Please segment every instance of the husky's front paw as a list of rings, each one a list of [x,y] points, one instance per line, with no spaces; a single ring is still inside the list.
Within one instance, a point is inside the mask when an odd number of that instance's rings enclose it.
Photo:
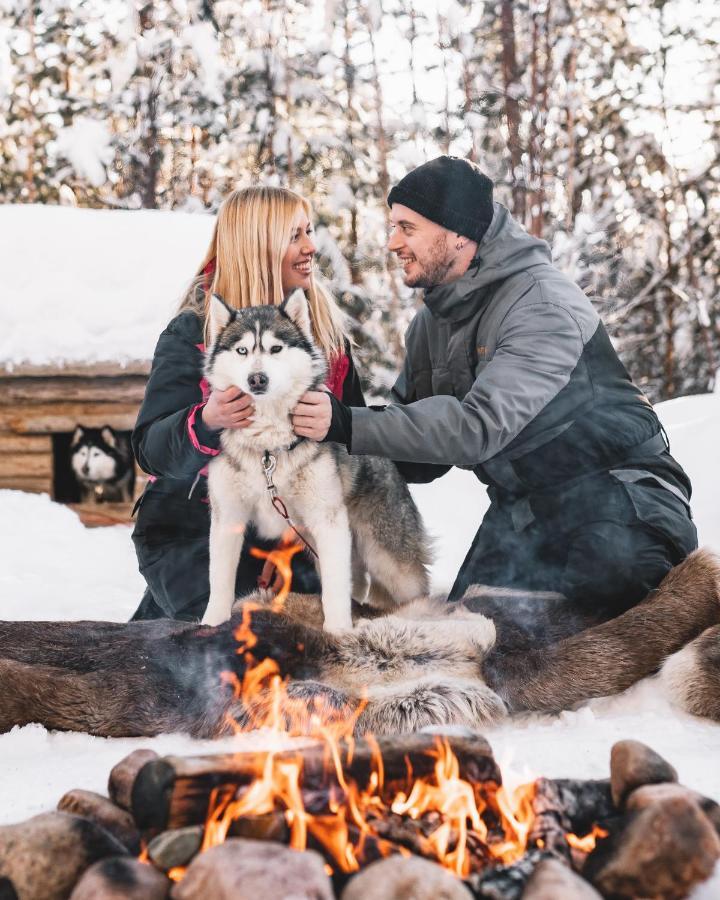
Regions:
[[[326,614],[324,620],[323,629],[328,632],[339,632],[352,630],[353,626],[352,618],[349,610],[346,614]]]
[[[230,618],[229,614],[222,607],[209,604],[201,621],[201,625],[214,626],[222,624]]]

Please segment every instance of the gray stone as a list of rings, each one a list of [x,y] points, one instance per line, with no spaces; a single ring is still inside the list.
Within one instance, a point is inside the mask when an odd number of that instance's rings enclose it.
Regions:
[[[694,801],[682,795],[661,800],[635,814],[618,839],[615,852],[590,875],[587,871],[594,857],[589,857],[585,871],[601,894],[620,898],[655,897],[665,900],[680,900],[688,895],[693,886],[707,879],[712,873],[716,863],[720,858],[720,839],[706,816]]]
[[[166,876],[149,864],[125,857],[112,857],[94,864],[84,873],[71,895],[70,900],[167,900],[172,883]]]
[[[678,781],[678,775],[675,769],[650,747],[638,741],[625,740],[616,743],[612,748],[610,763],[612,800],[617,807],[621,808],[627,796],[635,789],[644,785]]]
[[[545,859],[537,866],[522,895],[522,900],[602,900],[601,895],[586,881],[565,865],[554,859]]]
[[[104,828],[121,842],[132,855],[138,855],[140,851],[140,834],[130,813],[116,805],[107,798],[93,792],[78,789],[74,789],[66,793],[58,803],[57,810],[81,816],[94,822]]]
[[[148,854],[153,863],[159,868],[165,871],[178,866],[185,866],[193,859],[200,849],[204,831],[203,826],[189,826],[185,828],[165,831],[151,840],[148,846]]]
[[[341,900],[428,900],[471,900],[472,895],[459,879],[438,864],[419,857],[409,857],[393,856],[372,864],[351,879],[341,895]]]
[[[313,851],[298,852],[276,843],[233,838],[196,856],[182,880],[172,887],[171,900],[275,900],[333,900],[334,894],[322,857]]]
[[[8,880],[21,900],[66,900],[84,871],[92,864],[107,857],[128,855],[125,847],[104,829],[95,823],[81,817],[62,812],[52,812],[39,815],[21,823],[0,827],[0,877]]]
[[[696,802],[713,825],[716,831],[720,836],[720,805],[712,799],[706,797],[691,789],[677,783],[664,783],[666,784],[645,785],[632,792],[625,801],[626,810],[637,812],[665,799],[678,796],[685,797]]]

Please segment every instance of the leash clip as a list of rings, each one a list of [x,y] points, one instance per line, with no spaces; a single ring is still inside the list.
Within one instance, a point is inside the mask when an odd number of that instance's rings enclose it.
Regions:
[[[278,493],[273,481],[273,476],[277,463],[276,457],[268,451],[266,450],[263,456],[262,461],[263,470],[265,475],[267,485],[267,489],[274,496]]]

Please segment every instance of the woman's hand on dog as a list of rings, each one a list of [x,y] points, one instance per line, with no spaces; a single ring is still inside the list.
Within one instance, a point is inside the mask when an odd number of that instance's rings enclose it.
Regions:
[[[212,430],[218,430],[224,428],[245,428],[252,422],[255,409],[251,395],[245,393],[239,388],[234,385],[223,391],[213,390],[202,412],[203,423]]]
[[[332,418],[332,407],[328,391],[309,391],[302,395],[292,414],[292,422],[293,430],[296,435],[305,437],[317,441],[322,441],[328,433]]]

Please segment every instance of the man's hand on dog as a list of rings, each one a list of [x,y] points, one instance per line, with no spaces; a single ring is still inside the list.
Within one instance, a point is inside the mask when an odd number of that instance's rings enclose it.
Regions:
[[[245,428],[252,422],[255,409],[252,396],[243,392],[239,387],[232,386],[223,391],[213,390],[202,412],[202,420],[207,427],[212,430],[218,430],[222,428]]]
[[[332,417],[332,407],[328,391],[309,391],[304,394],[293,411],[292,416],[293,431],[297,435],[317,441],[322,441],[328,433]]]

